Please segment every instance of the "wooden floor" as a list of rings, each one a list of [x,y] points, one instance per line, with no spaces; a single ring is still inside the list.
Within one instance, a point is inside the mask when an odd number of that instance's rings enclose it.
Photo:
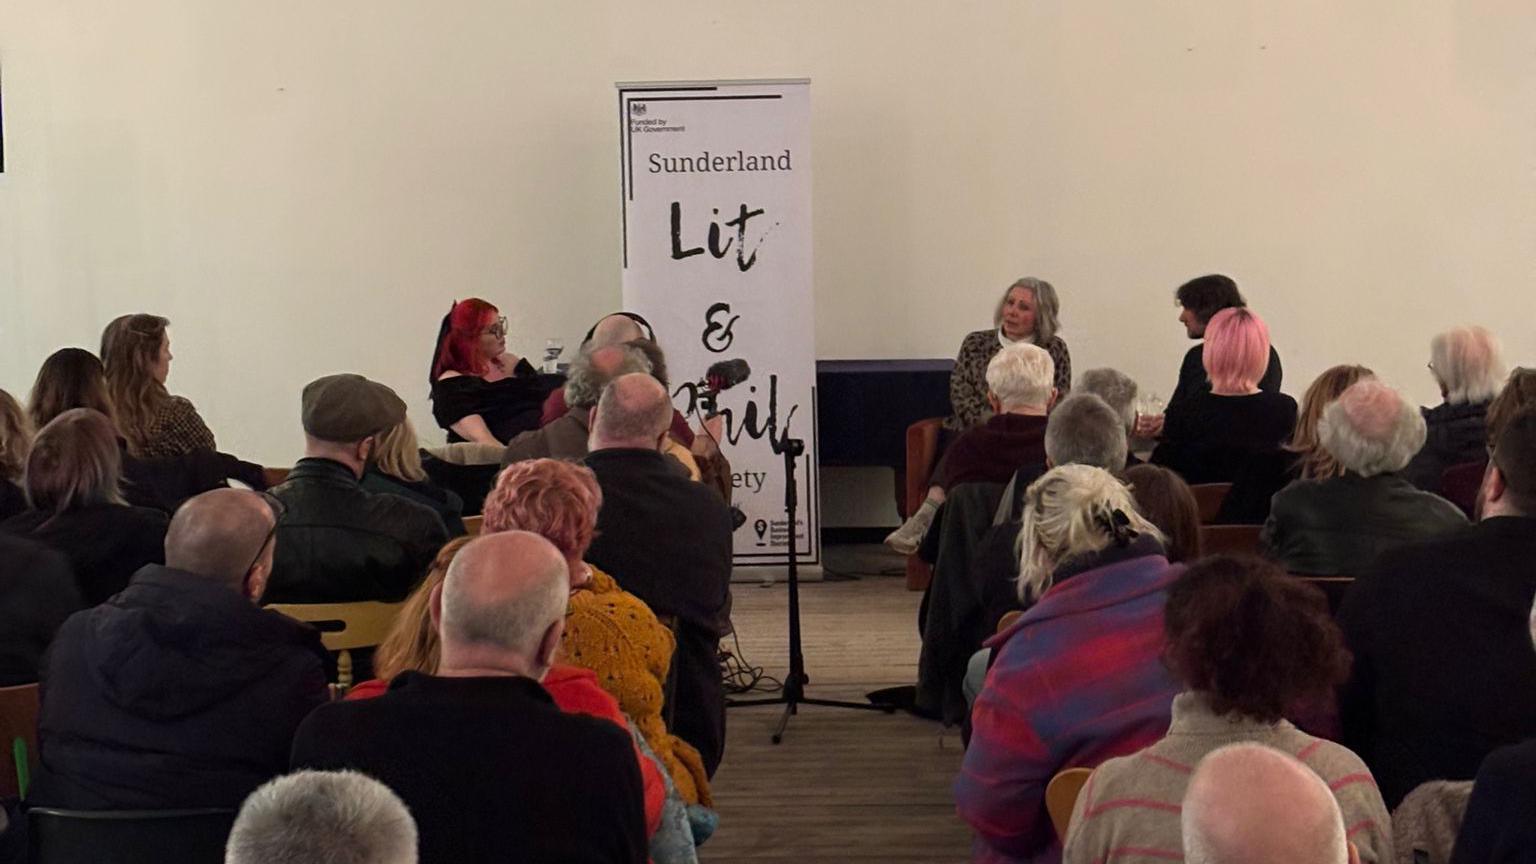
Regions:
[[[782,745],[772,745],[769,734],[782,713],[781,707],[731,708],[728,714],[727,750],[712,787],[721,819],[718,833],[699,850],[702,861],[842,862],[846,861],[957,862],[968,861],[969,831],[954,815],[951,786],[962,755],[958,732],[908,715],[804,705],[792,720]],[[870,689],[914,683],[918,649],[915,616],[921,594],[906,591],[900,578],[865,576],[856,580],[804,584],[801,594],[809,696],[860,701]],[[734,619],[745,659],[781,679],[787,666],[786,586],[734,585]]]

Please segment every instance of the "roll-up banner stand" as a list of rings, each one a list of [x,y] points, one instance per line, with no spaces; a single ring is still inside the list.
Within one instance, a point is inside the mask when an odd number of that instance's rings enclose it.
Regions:
[[[792,535],[803,579],[820,577],[819,489],[817,476],[809,79],[792,80],[618,83],[621,142],[624,307],[649,319],[667,356],[674,403],[695,425],[707,369],[721,361],[745,360],[751,377],[716,397],[724,423],[722,447],[732,467],[733,504],[746,516],[734,533],[734,560],[738,582],[780,575]],[[797,523],[791,533],[785,514],[784,439],[802,438],[806,448],[797,465]]]

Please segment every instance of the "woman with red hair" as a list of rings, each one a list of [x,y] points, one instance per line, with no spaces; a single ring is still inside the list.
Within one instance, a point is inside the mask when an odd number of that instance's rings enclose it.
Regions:
[[[430,377],[434,417],[448,433],[449,442],[471,441],[503,445],[519,432],[537,428],[541,404],[549,392],[561,384],[558,377],[539,374],[530,363],[506,350],[507,321],[492,304],[476,297],[456,302],[443,320],[436,344]]]

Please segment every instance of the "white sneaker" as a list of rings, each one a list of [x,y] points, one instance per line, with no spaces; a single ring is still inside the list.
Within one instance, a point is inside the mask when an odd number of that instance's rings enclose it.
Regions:
[[[921,507],[899,527],[885,538],[884,543],[895,551],[903,555],[911,555],[917,552],[931,524],[936,507],[926,500]]]

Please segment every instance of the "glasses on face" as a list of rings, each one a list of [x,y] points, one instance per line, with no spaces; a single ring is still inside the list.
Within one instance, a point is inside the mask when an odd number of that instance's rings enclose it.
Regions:
[[[498,338],[504,337],[507,332],[507,317],[501,316],[488,328],[483,332],[488,335]]]

